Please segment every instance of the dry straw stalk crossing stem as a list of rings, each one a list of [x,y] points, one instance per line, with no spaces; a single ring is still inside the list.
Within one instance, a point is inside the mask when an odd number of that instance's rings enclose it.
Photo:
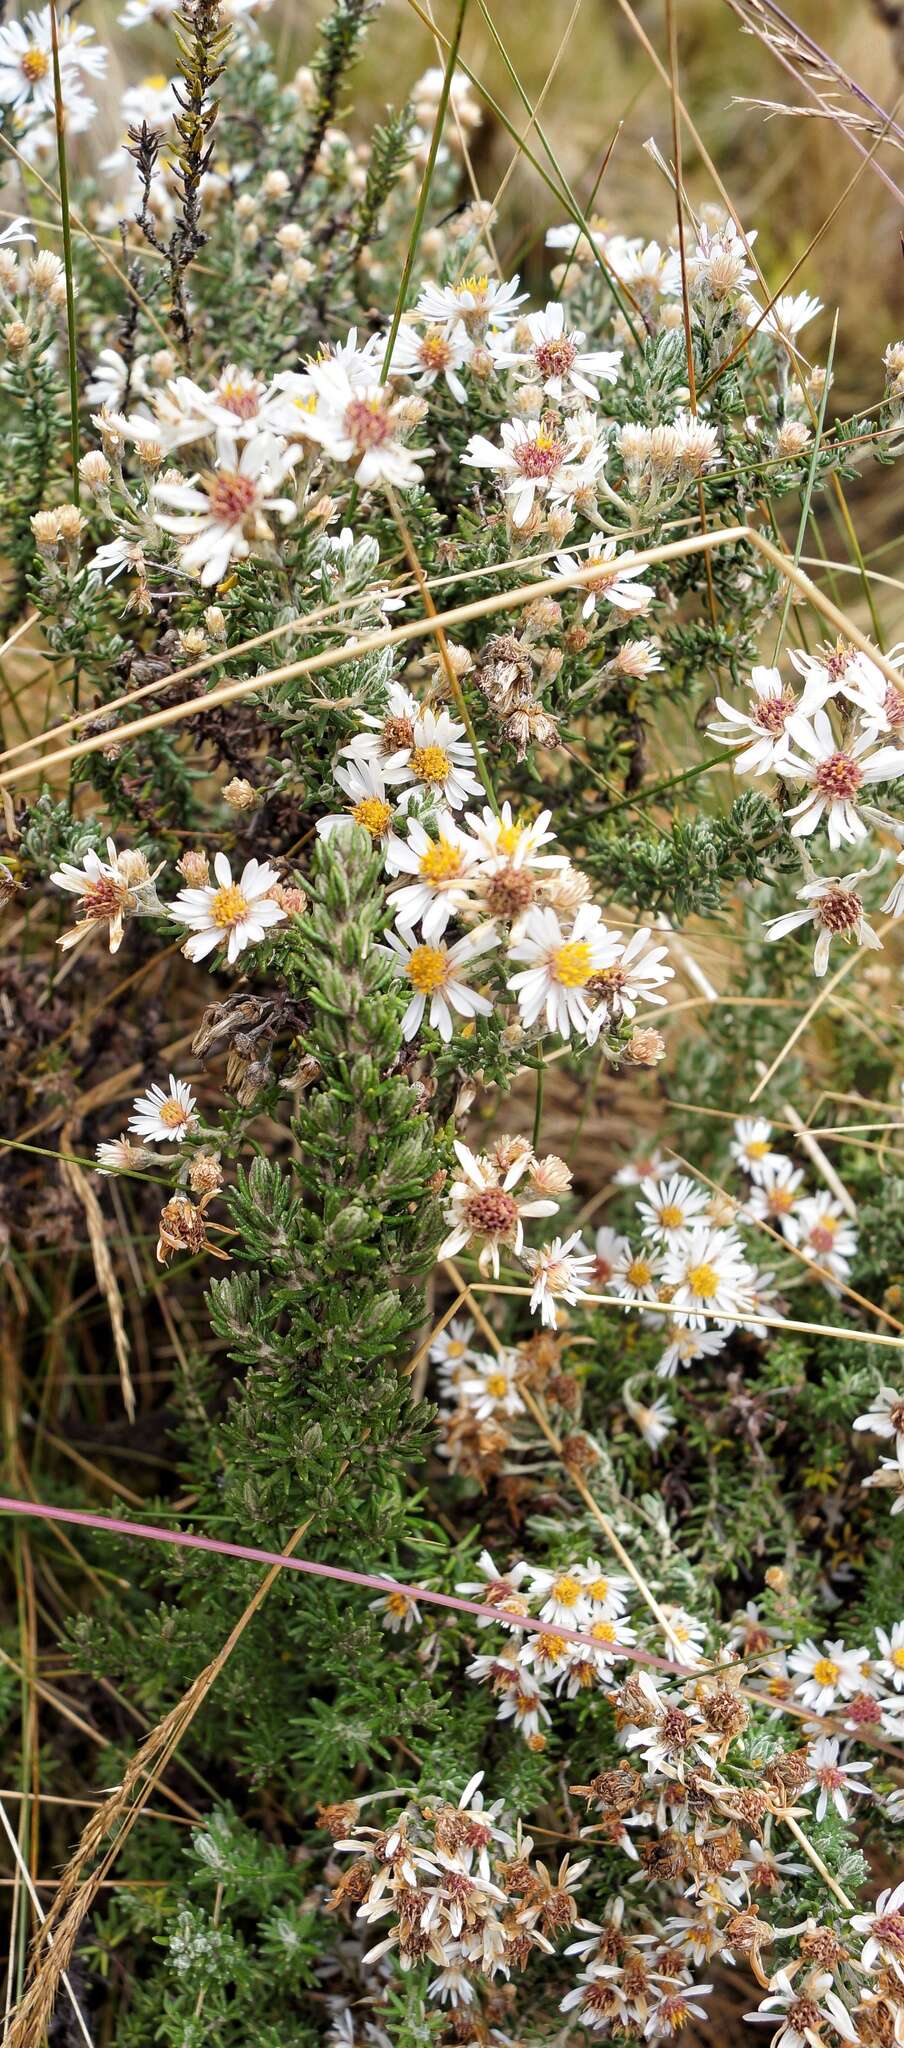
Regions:
[[[18,786],[53,767],[109,747],[113,736],[119,746],[145,733],[178,723],[183,719],[305,675],[316,675],[382,650],[440,634],[456,627],[591,583],[598,571],[593,563],[564,575],[548,577],[427,617],[377,631],[256,676],[221,685],[204,696],[169,705],[110,732],[95,735],[0,774],[0,788]],[[846,613],[833,603],[791,559],[755,528],[739,524],[624,554],[622,568],[647,566],[682,559],[714,549],[748,544],[774,566],[822,616],[875,664],[896,690],[904,693],[904,677]]]

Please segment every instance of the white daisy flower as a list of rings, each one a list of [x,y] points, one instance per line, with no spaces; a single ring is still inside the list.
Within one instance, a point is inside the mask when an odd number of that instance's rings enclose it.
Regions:
[[[198,573],[203,586],[217,583],[223,580],[231,561],[244,559],[262,547],[273,546],[274,532],[265,514],[274,513],[281,524],[291,523],[297,513],[296,499],[278,495],[278,487],[291,470],[298,454],[269,433],[261,433],[243,447],[237,468],[220,465],[201,483],[157,484],[155,501],[173,509],[157,516],[157,523],[180,541],[180,565],[187,573]]]
[[[896,1692],[904,1691],[904,1619],[893,1624],[889,1633],[877,1626],[876,1635],[882,1655],[876,1662],[876,1670],[893,1688]]]
[[[779,295],[761,322],[761,326],[778,337],[793,340],[812,319],[823,310],[823,304],[818,298],[803,290],[796,294],[786,293]]]
[[[420,924],[425,941],[430,945],[441,937],[452,917],[467,905],[474,868],[480,854],[477,844],[458,828],[450,813],[442,810],[436,818],[436,836],[432,838],[418,818],[407,818],[407,842],[393,834],[387,850],[387,870],[392,875],[410,875],[416,879],[392,892],[390,903],[398,924],[413,930]]]
[[[587,1294],[594,1264],[593,1256],[583,1251],[580,1231],[575,1231],[566,1239],[557,1238],[537,1251],[526,1248],[523,1254],[523,1261],[533,1281],[530,1303],[531,1313],[540,1310],[541,1323],[552,1328],[557,1327],[557,1300],[573,1305]]]
[[[404,490],[422,481],[423,471],[418,458],[433,452],[422,446],[416,456],[401,437],[406,422],[405,402],[375,378],[367,387],[358,383],[344,360],[334,357],[312,365],[307,373],[315,403],[313,411],[299,410],[297,429],[322,446],[328,457],[349,466],[355,481],[364,487],[386,482]]]
[[[850,1270],[850,1262],[856,1254],[858,1241],[856,1232],[840,1203],[827,1195],[806,1197],[799,1202],[794,1218],[797,1247],[838,1280],[845,1281]]]
[[[790,1159],[782,1158],[776,1167],[764,1168],[759,1183],[752,1188],[744,1207],[744,1213],[757,1221],[764,1221],[778,1228],[790,1242],[796,1243],[798,1238],[797,1210],[804,1196],[805,1187],[803,1170],[794,1166]]]
[[[359,763],[370,762],[379,767],[385,782],[390,785],[400,785],[408,779],[407,767],[414,741],[415,724],[422,714],[422,708],[417,699],[400,683],[393,681],[388,686],[384,711],[378,714],[362,711],[359,715],[366,730],[358,733],[340,749],[341,756]]]
[[[136,1098],[133,1104],[133,1113],[128,1120],[128,1129],[141,1138],[156,1143],[181,1142],[197,1126],[196,1101],[189,1085],[170,1074],[168,1091],[153,1083],[146,1093]]]
[[[580,1630],[591,1620],[591,1603],[584,1584],[580,1566],[570,1565],[553,1569],[528,1567],[527,1572],[532,1596],[541,1602],[538,1610],[540,1619],[553,1624]]]
[[[465,1597],[486,1602],[488,1610],[487,1619],[477,1618],[477,1626],[481,1628],[492,1624],[496,1617],[509,1613],[515,1616],[522,1616],[530,1612],[528,1600],[520,1590],[529,1569],[524,1561],[518,1561],[505,1573],[499,1572],[490,1552],[484,1548],[477,1561],[477,1569],[482,1576],[476,1581],[456,1582],[456,1592]],[[511,1653],[514,1662],[519,1654],[514,1646]]]
[[[662,1259],[659,1249],[647,1244],[634,1248],[626,1238],[624,1253],[613,1263],[610,1290],[624,1299],[627,1307],[636,1305],[639,1300],[648,1303],[655,1294],[657,1281],[662,1271]]]
[[[723,1350],[727,1340],[730,1327],[717,1324],[707,1329],[687,1329],[675,1327],[665,1348],[656,1365],[657,1375],[662,1378],[673,1378],[680,1368],[685,1370],[702,1357],[716,1356]]]
[[[421,332],[410,323],[402,322],[397,335],[391,365],[391,376],[404,375],[412,381],[415,389],[427,390],[441,378],[458,404],[466,404],[468,397],[467,390],[458,373],[471,357],[471,343],[464,327],[460,322],[449,331],[445,325],[431,325]]]
[[[808,1639],[788,1654],[788,1669],[796,1676],[795,1693],[802,1705],[813,1708],[819,1716],[831,1711],[838,1699],[850,1699],[863,1686],[863,1667],[869,1659],[866,1647],[848,1649],[842,1640],[825,1640],[820,1648],[813,1639]]]
[[[753,2023],[770,2024],[774,2029],[769,2048],[815,2048],[821,2048],[824,2027],[828,2024],[843,2041],[858,2044],[860,2037],[842,2000],[831,1988],[833,1980],[831,1973],[811,1971],[797,1987],[783,1969],[770,1980],[772,1988],[755,2011],[744,2016]]]
[[[877,1469],[860,1482],[865,1489],[880,1488],[890,1488],[898,1495],[891,1506],[891,1515],[896,1516],[904,1512],[904,1443],[899,1438],[896,1443],[895,1455],[889,1458],[881,1457]]]
[[[656,1180],[671,1169],[669,1162],[659,1151],[654,1149],[651,1153],[638,1155],[635,1159],[627,1162],[614,1173],[613,1180],[614,1185],[622,1187],[638,1186],[649,1180]]]
[[[496,944],[496,928],[489,923],[466,935],[449,949],[443,941],[434,946],[418,943],[413,932],[389,932],[383,951],[392,954],[393,973],[413,991],[402,1021],[402,1032],[406,1040],[412,1039],[420,1028],[429,1002],[429,1022],[446,1044],[451,1041],[454,1028],[453,1010],[465,1019],[491,1014],[493,1006],[491,1000],[469,988],[465,977],[469,967]]]
[[[883,1438],[897,1438],[904,1451],[904,1393],[888,1385],[882,1385],[869,1410],[854,1421],[853,1428],[859,1431],[865,1431]]]
[[[79,898],[79,918],[75,926],[59,938],[58,943],[63,950],[68,950],[104,924],[108,926],[110,953],[115,954],[121,945],[125,920],[130,916],[162,913],[164,907],[157,894],[155,883],[164,863],[151,872],[146,856],[139,849],[118,851],[112,838],[106,840],[106,862],[93,849],[86,852],[80,867],[66,861],[49,877],[52,883]]]
[[[818,1823],[824,1819],[830,1803],[844,1821],[850,1817],[849,1796],[866,1793],[870,1788],[857,1782],[858,1776],[873,1769],[872,1761],[839,1763],[839,1742],[837,1738],[821,1737],[810,1745],[808,1760],[812,1774],[802,1788],[803,1793],[819,1788],[819,1795],[816,1806],[816,1819]]]
[[[423,285],[412,316],[454,330],[461,321],[471,339],[483,338],[489,326],[504,331],[514,317],[516,308],[524,302],[528,294],[518,292],[519,277],[503,283],[482,274],[463,277],[454,284],[439,286],[429,282]]]
[[[784,1158],[782,1154],[772,1149],[772,1125],[764,1118],[738,1118],[734,1125],[734,1137],[730,1144],[730,1152],[737,1165],[755,1182],[762,1181],[764,1173],[779,1166]]]
[[[709,1199],[707,1190],[685,1175],[674,1173],[668,1178],[648,1185],[636,1206],[644,1236],[666,1243],[691,1229],[706,1209]]]
[[[517,939],[509,948],[509,961],[526,963],[523,969],[509,978],[508,986],[517,996],[523,1026],[531,1027],[544,1015],[547,1028],[568,1039],[572,1031],[587,1036],[593,1014],[587,992],[594,976],[615,964],[620,954],[620,935],[607,929],[596,906],[586,903],[578,909],[569,934],[564,933],[554,909],[532,906],[527,912]]]
[[[317,833],[328,839],[337,827],[346,825],[350,819],[369,833],[375,843],[383,843],[388,858],[390,830],[395,808],[387,798],[384,772],[370,759],[352,758],[334,764],[333,772],[336,783],[349,799],[348,810],[338,814],[328,814],[317,822]]]
[[[591,1619],[613,1619],[623,1615],[627,1607],[628,1581],[617,1575],[605,1572],[599,1560],[590,1556],[583,1564],[576,1564],[570,1568],[581,1584],[590,1604]]]
[[[534,871],[550,870],[567,865],[567,856],[543,853],[539,850],[554,841],[557,835],[548,829],[552,813],[544,809],[532,820],[516,820],[510,802],[505,800],[498,815],[485,805],[481,813],[467,812],[466,821],[480,850],[481,865],[485,874],[493,875],[509,867]]]
[[[662,1282],[671,1289],[670,1306],[681,1313],[677,1319],[692,1328],[704,1328],[711,1316],[731,1318],[745,1312],[749,1304],[749,1269],[742,1244],[733,1231],[702,1226],[693,1228],[688,1237],[666,1248]]]
[[[263,940],[269,928],[284,920],[286,913],[273,898],[271,892],[280,879],[276,869],[253,858],[247,862],[238,881],[234,883],[229,859],[219,851],[213,860],[216,883],[182,890],[170,907],[169,914],[177,921],[190,927],[191,934],[182,947],[184,955],[194,963],[204,959],[217,947],[225,943],[229,965],[233,964],[244,949]]]
[[[662,1006],[668,1000],[660,991],[665,983],[674,977],[674,970],[668,963],[666,946],[649,946],[650,928],[641,926],[620,949],[617,961],[593,974],[590,989],[594,1006],[586,1034],[588,1043],[593,1045],[603,1029],[634,1017],[639,1004]],[[615,932],[612,937],[621,941],[621,933]]]
[[[39,13],[30,10],[22,21],[12,20],[0,26],[0,103],[20,114],[49,114],[55,106],[50,11],[48,6]],[[59,61],[67,113],[91,117],[95,105],[81,93],[76,82],[85,76],[101,78],[107,65],[107,51],[94,41],[94,29],[86,24],[76,23],[67,15],[60,16],[58,27]]]
[[[700,1654],[706,1646],[706,1628],[704,1623],[679,1606],[661,1602],[661,1609],[667,1620],[667,1636],[670,1654],[676,1662],[692,1667],[700,1662]]]
[[[651,1451],[657,1452],[675,1426],[676,1416],[664,1395],[657,1397],[651,1404],[644,1404],[637,1401],[626,1387],[622,1392],[627,1413]]]
[[[517,527],[525,525],[531,515],[536,498],[551,497],[554,502],[566,498],[574,487],[574,477],[569,475],[569,465],[574,465],[578,452],[573,436],[546,421],[518,419],[500,423],[501,445],[492,442],[483,434],[472,435],[460,460],[464,466],[493,469],[499,472],[504,494],[511,502],[512,523]]]
[[[414,1626],[420,1624],[422,1618],[419,1607],[414,1598],[399,1588],[387,1593],[368,1603],[369,1609],[380,1614],[382,1628],[393,1634],[401,1632],[409,1633]]]
[[[602,602],[619,612],[630,615],[638,615],[647,609],[655,597],[653,586],[634,580],[642,575],[642,566],[636,566],[618,556],[615,541],[595,534],[585,553],[579,556],[567,551],[555,555],[555,568],[560,575],[572,575],[595,564],[600,566],[591,578],[582,580],[576,587],[585,592],[581,613],[583,620],[590,618]]]
[[[882,950],[882,942],[867,920],[862,900],[854,885],[862,880],[866,871],[856,871],[842,878],[831,877],[806,884],[797,894],[797,900],[806,906],[801,910],[783,914],[764,928],[764,937],[767,943],[776,942],[807,923],[812,923],[818,933],[814,954],[814,974],[821,979],[827,970],[832,939],[836,936],[873,950]],[[883,908],[887,911],[893,907],[894,890]]]
[[[455,1317],[433,1340],[428,1351],[428,1359],[435,1366],[444,1396],[451,1397],[462,1373],[474,1364],[479,1354],[473,1345],[474,1323],[467,1317]]]
[[[738,772],[759,775],[774,771],[790,757],[792,740],[806,734],[807,721],[793,692],[785,684],[778,668],[756,666],[751,670],[750,683],[753,694],[751,709],[744,711],[718,696],[715,703],[723,718],[707,727],[708,735],[723,745],[742,748],[734,764]]]
[[[455,1140],[454,1149],[464,1176],[452,1183],[443,1220],[452,1228],[437,1254],[440,1259],[454,1257],[476,1238],[483,1242],[478,1263],[482,1272],[491,1270],[498,1279],[500,1246],[507,1246],[519,1257],[523,1248],[523,1217],[548,1217],[558,1212],[559,1202],[546,1199],[525,1199],[514,1190],[531,1163],[530,1153],[516,1160],[503,1177],[490,1159],[476,1156],[461,1141]]]
[[[123,1134],[119,1139],[97,1143],[95,1154],[98,1171],[105,1175],[113,1171],[132,1170],[159,1164],[153,1152],[134,1143]]]
[[[523,324],[530,336],[530,345],[518,359],[541,377],[543,392],[559,403],[570,389],[594,403],[599,398],[599,384],[616,384],[623,351],[587,350],[583,347],[586,337],[581,330],[567,328],[564,308],[558,302],[548,302],[544,311],[526,315]]]
[[[808,722],[800,721],[794,737],[798,751],[776,766],[783,779],[807,783],[808,793],[786,812],[794,836],[810,836],[825,815],[830,846],[834,850],[844,843],[854,843],[867,837],[867,827],[856,808],[862,793],[875,785],[898,779],[904,771],[904,750],[886,745],[873,751],[878,730],[868,723],[844,749],[838,746],[826,711],[817,708]]]
[[[458,1388],[460,1399],[471,1409],[477,1420],[483,1420],[497,1415],[511,1417],[525,1412],[525,1405],[519,1394],[517,1383],[520,1366],[518,1355],[515,1351],[504,1351],[498,1354],[485,1354],[476,1363],[471,1373],[461,1378]]]
[[[904,1984],[904,1881],[879,1894],[872,1912],[854,1915],[851,1924],[855,1931],[866,1936],[860,1959],[861,1967],[869,1973],[879,1960],[893,1971]]]
[[[473,748],[465,735],[465,726],[452,718],[447,710],[428,708],[419,710],[414,722],[411,747],[404,762],[405,780],[409,785],[399,800],[403,807],[415,798],[418,788],[427,790],[452,811],[462,808],[468,797],[480,794],[482,786],[476,773]]]

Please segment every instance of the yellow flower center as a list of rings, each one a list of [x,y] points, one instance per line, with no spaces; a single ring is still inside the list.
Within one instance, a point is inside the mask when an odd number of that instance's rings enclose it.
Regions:
[[[609,1590],[608,1581],[604,1578],[597,1578],[588,1584],[586,1588],[589,1597],[595,1601],[604,1602],[608,1596]]]
[[[537,1634],[537,1651],[540,1656],[549,1661],[555,1661],[559,1659],[565,1654],[566,1648],[565,1638],[554,1632],[542,1631]]]
[[[461,293],[469,291],[476,296],[482,296],[486,294],[489,281],[487,274],[476,275],[472,274],[461,278],[456,289]]]
[[[316,392],[305,396],[296,396],[292,401],[296,409],[312,414],[317,410],[317,396]]]
[[[442,748],[435,744],[413,749],[410,759],[410,764],[415,777],[421,781],[442,786],[448,778],[451,766],[448,755]]]
[[[581,1586],[572,1576],[564,1575],[553,1582],[551,1589],[551,1594],[560,1605],[573,1606],[577,1604],[581,1593]]]
[[[684,1212],[680,1207],[674,1204],[665,1204],[660,1211],[660,1221],[663,1227],[669,1229],[682,1227],[684,1219]]]
[[[750,1140],[746,1147],[746,1156],[752,1160],[758,1160],[764,1158],[767,1154],[769,1149],[768,1140]]]
[[[437,844],[428,848],[419,860],[419,870],[423,880],[437,887],[458,875],[462,868],[462,857],[459,849],[441,838]]]
[[[566,988],[580,988],[586,986],[593,971],[591,950],[588,944],[582,941],[570,941],[559,948],[552,954],[550,965],[553,978]]]
[[[590,1632],[595,1641],[610,1643],[617,1640],[617,1631],[615,1625],[608,1621],[600,1621],[593,1625]]]
[[[709,1262],[704,1262],[699,1265],[689,1268],[687,1275],[687,1283],[694,1296],[699,1299],[714,1297],[718,1289],[718,1276],[714,1267]]]
[[[817,1660],[813,1667],[812,1677],[821,1685],[831,1685],[835,1683],[840,1675],[840,1666],[833,1660],[824,1657]]]
[[[499,1371],[488,1375],[485,1382],[488,1393],[495,1399],[503,1399],[508,1391],[508,1382],[505,1375]]]
[[[432,993],[443,986],[447,977],[447,956],[444,949],[420,945],[411,954],[407,968],[408,977],[415,989],[422,994]]]
[[[446,1349],[446,1354],[447,1358],[458,1358],[464,1355],[466,1347],[461,1340],[450,1339],[447,1344]]]
[[[145,87],[151,90],[158,91],[164,90],[167,84],[167,79],[165,74],[152,74],[145,77],[142,82]]]
[[[897,1670],[904,1670],[904,1644],[892,1650],[890,1656],[890,1662]]]
[[[355,823],[363,827],[376,839],[384,836],[388,828],[392,814],[391,806],[383,799],[371,796],[363,799],[354,806],[352,814]]]
[[[29,83],[38,83],[46,76],[50,68],[50,58],[45,51],[37,47],[31,47],[23,53],[21,60],[21,69]]]
[[[395,1616],[403,1616],[408,1612],[409,1602],[407,1596],[400,1592],[394,1592],[387,1596],[386,1605],[388,1611]]]
[[[169,1099],[162,1107],[160,1111],[160,1119],[168,1128],[177,1128],[189,1121],[189,1113],[180,1102],[174,1099]]]
[[[795,1197],[793,1191],[787,1188],[777,1187],[770,1192],[769,1204],[774,1213],[788,1213],[793,1209]]]
[[[652,1271],[650,1266],[640,1255],[632,1259],[627,1269],[626,1276],[630,1284],[635,1287],[644,1288],[648,1286],[652,1279]]]
[[[497,849],[509,858],[517,851],[522,835],[522,828],[514,822],[509,825],[502,825],[497,838]]]
[[[239,886],[231,884],[220,888],[216,893],[210,907],[210,913],[216,925],[224,929],[231,926],[247,914],[249,905]]]

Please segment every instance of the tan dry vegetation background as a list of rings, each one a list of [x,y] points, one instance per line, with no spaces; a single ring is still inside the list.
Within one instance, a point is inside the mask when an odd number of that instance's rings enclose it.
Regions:
[[[842,308],[828,418],[875,404],[882,389],[881,353],[888,341],[904,334],[904,207],[869,165],[823,234],[819,233],[862,159],[834,120],[769,113],[743,100],[812,105],[772,51],[743,29],[728,0],[676,0],[681,95],[747,229],[756,228],[758,260],[775,291],[817,236],[821,237],[793,281],[819,294],[827,310],[806,332],[815,359],[824,355],[836,304]],[[652,135],[667,158],[671,155],[669,94],[617,0],[491,0],[492,19],[533,105],[559,58],[541,117],[558,160],[582,202],[588,203],[605,151],[622,123],[596,209],[629,232],[665,240],[673,224],[672,195],[642,145]],[[789,0],[787,11],[883,108],[904,118],[904,7],[895,0]],[[363,134],[438,56],[430,34],[406,0],[387,0],[370,31],[344,120],[351,134]],[[537,296],[545,286],[544,230],[560,216],[555,200],[523,157],[506,190],[497,241],[505,268],[519,268]],[[898,468],[878,470],[870,460],[848,494],[864,550],[884,549],[877,567],[895,577],[904,492]],[[104,121],[113,136],[122,84],[172,63],[165,30],[127,34],[116,26],[116,5],[89,0],[85,11],[111,49],[112,63]],[[326,7],[322,0],[278,0],[262,23],[281,75],[309,59]],[[464,59],[520,129],[527,118],[476,0],[470,0],[462,47]],[[481,193],[493,197],[511,161],[514,144],[489,111],[472,152]],[[695,203],[717,196],[692,137],[684,134],[684,180]],[[666,58],[665,0],[638,0],[635,17],[662,59]],[[878,585],[880,616],[889,641],[904,635],[904,592]],[[885,141],[879,156],[891,179],[904,191],[904,152]],[[848,558],[824,500],[827,549]],[[854,579],[845,577],[844,592],[859,621],[868,623]],[[436,0],[435,17],[441,29],[452,27],[452,0]],[[849,110],[857,103],[840,95],[838,105]]]

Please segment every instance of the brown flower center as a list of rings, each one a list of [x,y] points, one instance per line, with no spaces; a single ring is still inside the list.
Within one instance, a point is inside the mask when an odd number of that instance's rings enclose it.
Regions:
[[[814,776],[814,787],[823,796],[831,800],[846,800],[856,795],[863,782],[862,770],[855,759],[842,751],[836,751],[830,755],[819,765]]]
[[[211,516],[217,522],[229,526],[242,523],[254,506],[257,498],[257,486],[252,479],[237,472],[223,471],[212,478],[208,488],[208,499]]]
[[[542,341],[534,348],[534,358],[542,376],[548,378],[565,376],[572,367],[576,359],[577,351],[575,344],[569,336],[564,333],[560,336]]]
[[[501,1187],[487,1187],[470,1196],[465,1205],[465,1217],[471,1229],[478,1233],[489,1236],[501,1236],[512,1230],[518,1219],[518,1207],[511,1193]]]

